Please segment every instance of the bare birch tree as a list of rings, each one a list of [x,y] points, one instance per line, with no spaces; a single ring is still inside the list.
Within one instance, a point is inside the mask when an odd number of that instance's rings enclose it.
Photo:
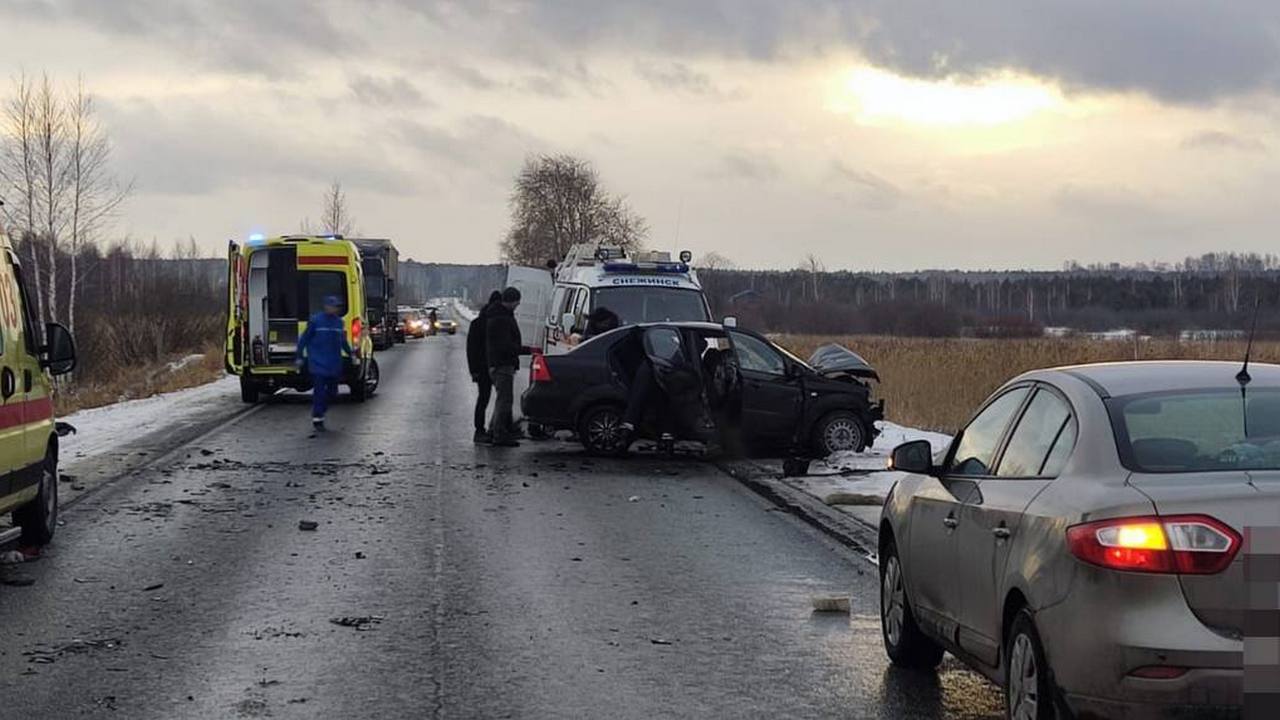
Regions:
[[[511,202],[512,225],[501,245],[502,255],[510,262],[539,266],[548,260],[560,260],[574,244],[591,243],[614,245],[629,249],[639,249],[648,232],[647,223],[620,197],[612,197],[601,188],[596,170],[587,162],[571,155],[530,157],[516,177]]]
[[[37,227],[38,177],[37,118],[35,94],[31,80],[24,73],[13,79],[12,94],[4,104],[0,137],[0,191],[8,200],[0,210],[7,225],[17,230],[18,252],[25,250],[31,271],[30,280],[38,317],[44,317],[42,278]]]
[[[74,333],[76,302],[81,276],[78,258],[85,245],[96,241],[98,233],[132,192],[133,183],[121,184],[110,171],[111,145],[97,118],[93,97],[86,92],[82,78],[69,100],[67,112],[68,156],[67,166],[69,198],[68,242],[67,253],[69,257],[67,324]]]
[[[347,236],[352,235],[354,231],[354,219],[348,210],[345,191],[343,189],[340,181],[335,179],[325,193],[323,213],[321,221],[325,234]]]
[[[35,94],[37,163],[37,190],[39,194],[41,221],[40,231],[41,243],[47,254],[44,310],[46,319],[57,320],[58,279],[57,264],[61,234],[67,222],[65,210],[68,192],[66,116],[66,112],[49,76],[45,74]]]

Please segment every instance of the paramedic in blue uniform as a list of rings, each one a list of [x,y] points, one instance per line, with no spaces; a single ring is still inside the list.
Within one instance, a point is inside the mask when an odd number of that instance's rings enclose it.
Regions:
[[[313,389],[312,422],[316,429],[323,430],[329,402],[337,393],[337,387],[343,371],[343,355],[352,356],[352,349],[347,339],[340,298],[331,295],[323,299],[323,311],[313,315],[297,346],[297,361],[300,367],[305,365],[312,379]]]

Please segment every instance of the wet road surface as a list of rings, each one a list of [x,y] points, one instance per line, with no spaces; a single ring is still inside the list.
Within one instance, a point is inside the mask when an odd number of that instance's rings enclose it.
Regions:
[[[890,670],[880,644],[874,569],[706,464],[650,458],[591,460],[566,443],[532,444],[510,451],[472,446],[463,335],[419,341],[380,355],[383,387],[368,404],[340,403],[331,412],[329,434],[311,437],[307,396],[285,396],[186,447],[183,451],[106,486],[65,511],[57,539],[40,561],[4,572],[34,580],[29,587],[0,586],[0,718],[716,718],[998,718],[999,692],[949,658],[937,678]],[[853,591],[852,615],[812,615],[812,594]],[[315,531],[299,530],[304,519],[318,523]]]

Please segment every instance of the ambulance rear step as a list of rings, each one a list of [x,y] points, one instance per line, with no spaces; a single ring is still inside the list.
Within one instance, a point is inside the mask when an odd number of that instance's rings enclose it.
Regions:
[[[14,528],[0,529],[0,548],[19,539],[22,533],[22,529],[19,527],[12,527]]]

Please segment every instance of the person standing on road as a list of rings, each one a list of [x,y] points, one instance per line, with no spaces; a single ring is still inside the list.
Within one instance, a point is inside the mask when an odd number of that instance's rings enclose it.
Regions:
[[[337,393],[337,386],[343,370],[342,355],[352,356],[352,349],[346,337],[345,324],[342,317],[342,303],[337,296],[330,295],[324,298],[322,312],[315,313],[309,320],[307,328],[297,342],[297,364],[307,369],[311,377],[313,388],[312,421],[316,430],[323,430],[329,402]]]
[[[475,430],[473,441],[482,444],[491,442],[492,438],[486,427],[487,414],[493,386],[487,360],[487,322],[494,306],[501,304],[502,292],[494,290],[490,295],[488,302],[470,324],[467,337],[467,358],[469,371],[473,381],[477,385],[478,393],[474,413],[474,424]]]
[[[514,436],[513,406],[514,400],[514,376],[519,364],[519,356],[528,352],[523,345],[520,331],[514,312],[521,300],[520,290],[508,286],[502,293],[500,302],[492,306],[486,321],[486,357],[493,386],[496,395],[493,414],[489,429],[494,447],[514,447],[519,445]]]

